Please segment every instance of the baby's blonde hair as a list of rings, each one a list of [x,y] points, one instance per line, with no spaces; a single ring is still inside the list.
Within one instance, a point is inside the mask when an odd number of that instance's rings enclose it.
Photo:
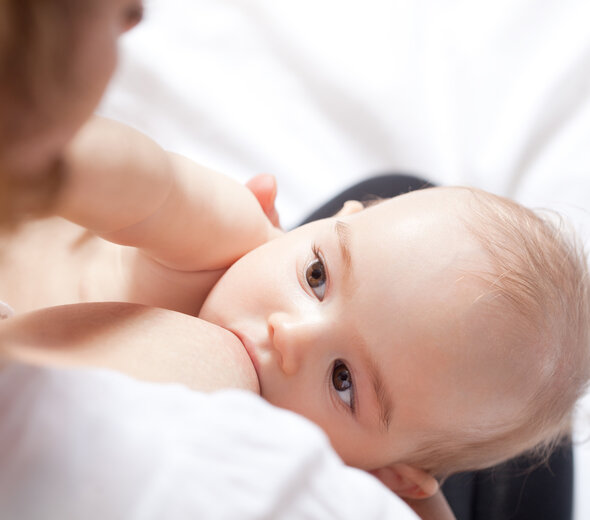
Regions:
[[[538,378],[535,392],[526,404],[525,411],[516,421],[498,426],[494,431],[465,433],[465,438],[460,442],[446,434],[434,432],[410,462],[442,477],[456,472],[489,467],[524,452],[529,452],[543,461],[562,438],[569,436],[575,404],[585,391],[590,375],[590,289],[586,255],[571,231],[567,230],[563,220],[554,215],[535,212],[511,200],[472,188],[465,188],[470,195],[469,213],[464,219],[465,224],[490,258],[491,270],[473,273],[485,282],[492,303],[511,313],[510,325],[516,327],[516,334],[521,337],[528,335],[524,342],[528,349],[536,349],[529,354],[542,356],[544,371],[531,369],[531,377]]]

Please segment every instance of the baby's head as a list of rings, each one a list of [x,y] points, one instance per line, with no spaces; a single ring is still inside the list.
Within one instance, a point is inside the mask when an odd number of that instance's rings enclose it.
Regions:
[[[19,208],[11,208],[18,194],[22,206],[28,208],[42,205],[54,195],[63,175],[59,162],[63,149],[77,130],[92,115],[115,68],[118,36],[139,21],[141,14],[141,0],[0,0],[0,109],[2,116],[0,123],[0,220],[9,218]]]
[[[497,415],[492,429],[459,433],[456,439],[445,438],[444,432],[432,432],[431,441],[414,453],[409,462],[437,474],[444,475],[464,470],[484,468],[524,452],[529,452],[542,460],[563,437],[569,435],[575,403],[583,393],[590,378],[590,285],[585,254],[572,233],[555,213],[534,212],[508,199],[470,188],[453,188],[459,196],[466,199],[467,205],[460,217],[468,231],[485,253],[485,261],[474,268],[467,268],[466,274],[479,280],[482,293],[472,307],[479,323],[474,329],[482,346],[497,358],[498,384],[506,386],[506,390],[518,401],[515,414],[507,414],[508,407]],[[480,366],[479,378],[487,370],[484,362]]]
[[[234,332],[242,340],[256,368],[262,396],[272,403],[304,415],[322,427],[345,463],[369,470],[389,467],[400,481],[424,479],[426,474],[445,475],[462,469],[486,467],[526,450],[553,442],[567,431],[570,413],[588,378],[588,284],[584,257],[564,240],[558,230],[528,210],[507,200],[468,188],[435,188],[406,194],[355,213],[352,205],[342,215],[305,225],[251,252],[231,267],[211,292],[200,316]]]

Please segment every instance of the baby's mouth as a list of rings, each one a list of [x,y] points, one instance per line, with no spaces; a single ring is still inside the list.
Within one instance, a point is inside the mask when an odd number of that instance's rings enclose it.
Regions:
[[[257,376],[260,389],[262,394],[261,382],[260,379],[260,363],[257,352],[257,349],[255,345],[247,336],[243,335],[238,332],[231,330],[238,338],[242,344],[251,361]]]

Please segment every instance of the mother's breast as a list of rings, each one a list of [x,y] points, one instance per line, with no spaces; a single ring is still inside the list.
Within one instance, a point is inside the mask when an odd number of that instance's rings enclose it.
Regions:
[[[96,302],[52,307],[16,316],[0,323],[0,349],[4,361],[17,360],[34,364],[57,366],[86,366],[113,369],[145,381],[182,384],[195,390],[208,392],[226,388],[239,388],[259,393],[259,385],[255,370],[242,344],[235,335],[215,325],[182,313],[134,304],[113,302]]]

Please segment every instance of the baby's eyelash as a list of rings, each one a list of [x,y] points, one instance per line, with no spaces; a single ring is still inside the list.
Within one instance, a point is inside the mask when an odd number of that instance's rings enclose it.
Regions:
[[[329,278],[328,273],[328,266],[323,253],[320,247],[315,243],[313,243],[312,246],[312,252],[315,259],[321,263],[324,269],[326,276],[326,280],[327,282]]]
[[[333,364],[331,370],[330,383],[337,396],[340,405],[345,406],[348,411],[354,416],[356,415],[356,388],[352,374],[348,364],[338,358]]]
[[[312,251],[314,258],[305,266],[304,278],[308,288],[312,291],[315,296],[320,302],[323,301],[327,290],[328,276],[327,270],[323,256],[319,248],[314,244],[312,247]]]
[[[314,243],[312,245],[312,252],[315,258],[318,260],[322,261],[322,254],[320,249],[318,245]]]

